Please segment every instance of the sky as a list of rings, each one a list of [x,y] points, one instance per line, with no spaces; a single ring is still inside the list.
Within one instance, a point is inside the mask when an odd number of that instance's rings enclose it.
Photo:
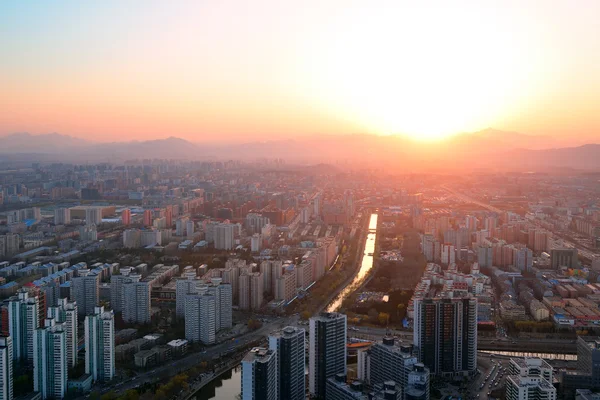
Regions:
[[[4,0],[0,5],[0,136],[16,132],[44,133],[57,132],[96,141],[144,140],[175,136],[194,141],[249,141],[294,138],[306,135],[366,133],[407,135],[416,139],[434,139],[461,132],[477,131],[489,127],[535,135],[547,135],[575,143],[600,141],[600,1],[507,0],[499,1],[384,1],[316,0],[293,1],[270,0],[168,1],[160,0],[50,1]]]

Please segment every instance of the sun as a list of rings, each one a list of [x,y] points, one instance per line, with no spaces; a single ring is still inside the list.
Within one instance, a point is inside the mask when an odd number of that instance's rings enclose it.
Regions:
[[[408,15],[388,9],[369,10],[345,14],[331,29],[318,54],[312,72],[316,78],[315,90],[324,106],[352,121],[370,132],[380,134],[403,134],[420,140],[435,140],[460,132],[480,129],[493,123],[506,105],[521,94],[526,77],[519,69],[522,59],[522,50],[511,34],[487,23],[462,15],[448,15],[444,13],[432,13],[426,9],[411,10],[420,15]]]

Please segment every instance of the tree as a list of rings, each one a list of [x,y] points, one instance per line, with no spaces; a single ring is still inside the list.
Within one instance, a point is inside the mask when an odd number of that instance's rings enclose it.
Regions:
[[[128,389],[123,395],[119,397],[119,400],[139,400],[140,395],[139,394],[136,390],[132,389]]]
[[[368,313],[369,319],[370,317],[371,322],[376,322],[378,318],[378,314],[376,309],[372,308],[370,309],[369,309]]]
[[[311,314],[309,311],[306,310],[304,311],[300,314],[301,319],[304,320],[308,320],[310,318]]]
[[[379,323],[382,325],[387,325],[389,322],[389,315],[388,313],[380,312],[378,316]]]
[[[252,319],[251,318],[248,322],[248,329],[252,330],[256,330],[262,327],[262,322],[258,320]]]

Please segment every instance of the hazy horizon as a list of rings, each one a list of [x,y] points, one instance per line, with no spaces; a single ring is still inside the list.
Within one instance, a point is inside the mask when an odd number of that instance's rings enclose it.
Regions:
[[[161,139],[172,136],[195,142],[248,142],[339,134],[395,134],[427,140],[494,127],[500,130],[552,138],[561,146],[600,142],[600,27],[595,18],[600,14],[600,2],[590,0],[574,3],[529,1],[429,3],[429,7],[405,2],[381,2],[377,7],[356,1],[283,3],[272,0],[251,2],[227,1],[202,4],[182,2],[145,2],[124,7],[122,2],[83,3],[79,2],[43,3],[30,7],[21,2],[8,2],[0,16],[0,48],[4,53],[0,71],[0,137],[16,132],[57,133],[99,142]]]

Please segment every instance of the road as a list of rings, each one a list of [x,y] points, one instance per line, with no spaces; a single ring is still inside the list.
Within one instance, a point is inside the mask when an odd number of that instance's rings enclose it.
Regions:
[[[558,237],[569,247],[576,248],[580,256],[589,261],[592,261],[596,257],[600,255],[589,248],[589,247],[575,241],[567,235],[557,231],[552,231],[553,235]],[[469,196],[456,191],[445,186],[441,187],[455,197],[466,202],[475,204],[497,213],[502,213],[503,211],[489,204],[477,200]],[[564,245],[559,247],[565,247]]]
[[[501,351],[509,351],[535,353],[548,353],[551,348],[553,353],[568,354],[577,354],[576,344],[573,340],[563,339],[540,339],[496,338],[478,337],[478,350]],[[408,343],[412,343],[413,337],[413,333],[409,331],[404,331],[374,327],[354,326],[348,325],[348,336],[360,339],[375,341],[380,339],[388,334],[391,334]]]
[[[468,196],[449,188],[443,184],[441,187],[455,197],[466,202],[475,204],[480,206],[491,211],[498,213],[503,213],[503,210],[500,209],[491,205],[472,198],[472,197]]]
[[[147,383],[152,383],[161,381],[178,373],[183,372],[197,365],[203,361],[210,361],[224,353],[231,353],[255,341],[262,339],[270,333],[289,325],[295,325],[299,321],[297,316],[283,317],[276,320],[265,324],[260,328],[252,332],[250,332],[236,338],[235,344],[230,341],[225,342],[211,347],[202,352],[194,353],[153,369],[121,382],[115,382],[109,385],[105,384],[91,389],[104,393],[114,390],[116,394],[121,394],[127,390],[139,387]]]
[[[270,333],[289,325],[299,325],[299,318],[296,316],[280,318],[272,322],[267,323],[257,330],[236,338],[235,344],[228,342],[223,343],[207,348],[204,352],[191,354],[181,359],[175,360],[170,363],[139,374],[135,377],[108,385],[100,385],[92,389],[104,393],[114,390],[118,395],[128,390],[141,386],[147,383],[152,383],[161,381],[178,373],[189,369],[203,361],[211,361],[215,356],[218,357],[223,353],[232,353],[252,342],[265,337]],[[319,312],[327,306],[346,286],[342,284],[329,300],[318,310]],[[360,263],[363,246],[358,246],[355,261],[356,264]],[[367,229],[363,229],[361,233],[360,242],[365,242]],[[203,385],[214,379],[214,375],[208,380],[205,379],[202,383]],[[358,274],[358,264],[352,267]],[[350,283],[354,278],[354,273],[349,281]],[[363,212],[368,217],[371,213]]]

